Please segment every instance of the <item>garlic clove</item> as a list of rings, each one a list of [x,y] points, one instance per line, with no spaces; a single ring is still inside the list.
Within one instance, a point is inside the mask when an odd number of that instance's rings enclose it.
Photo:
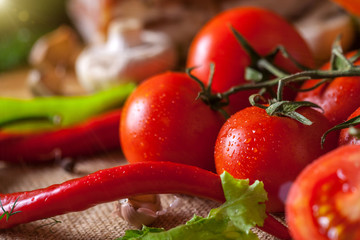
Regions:
[[[96,91],[108,88],[114,85],[131,81],[136,82],[140,82],[149,77],[161,72],[174,68],[177,61],[177,55],[174,47],[168,36],[162,33],[143,30],[141,23],[134,19],[119,19],[111,24],[107,44],[90,46],[81,53],[76,62],[76,71],[78,79],[81,85],[90,92]]]
[[[136,209],[143,208],[147,208],[154,211],[158,211],[161,210],[161,203],[159,195],[156,195],[150,194],[148,195],[140,195],[129,198],[128,199],[128,203],[135,207]]]
[[[137,196],[127,199],[120,200],[116,205],[115,214],[117,215],[129,223],[133,225],[138,228],[140,228],[144,225],[149,225],[155,221],[158,216],[157,212],[162,209],[160,199],[158,195],[140,195],[142,196]]]
[[[109,28],[108,39],[106,46],[108,50],[118,50],[130,48],[136,46],[142,45],[143,43],[142,35],[143,29],[143,24],[139,21],[135,19],[129,18],[131,19],[127,19],[121,20],[121,19],[113,21]]]
[[[329,2],[323,4],[316,10],[308,16],[295,23],[295,25],[306,41],[313,52],[317,65],[321,66],[325,62],[329,61],[331,54],[331,49],[334,42],[337,37],[341,36],[341,44],[344,51],[349,50],[354,42],[356,33],[355,32],[355,27],[352,18],[347,14],[342,11],[340,11],[338,7]]]
[[[54,91],[53,91],[48,88],[44,82],[46,82],[49,80],[44,80],[45,77],[43,73],[42,74],[39,70],[33,69],[31,70],[30,70],[28,75],[27,78],[27,82],[28,86],[32,93],[33,94],[36,96],[52,96],[54,93]],[[55,81],[56,84],[59,81]]]
[[[155,219],[157,218],[156,213],[148,209],[146,212],[143,208],[141,211],[136,210],[132,205],[127,204],[120,206],[120,212],[117,214],[121,217],[126,221],[131,224],[137,228],[141,228],[142,225],[148,225],[154,222]]]
[[[122,78],[123,79],[118,78],[119,69],[122,69],[128,60],[126,54],[123,54],[121,58],[118,58],[116,53],[105,51],[99,48],[94,48],[82,52],[79,56],[77,60],[76,68],[76,72],[77,78],[82,87],[89,92],[93,92],[106,89],[111,87],[115,85],[131,81],[130,79]]]
[[[52,95],[65,95],[65,85],[64,81],[67,75],[73,73],[75,65],[75,60],[82,49],[82,46],[74,30],[67,26],[63,25],[38,39],[33,46],[29,55],[29,63],[34,69],[29,75],[27,80],[31,91],[35,95],[47,96]]]

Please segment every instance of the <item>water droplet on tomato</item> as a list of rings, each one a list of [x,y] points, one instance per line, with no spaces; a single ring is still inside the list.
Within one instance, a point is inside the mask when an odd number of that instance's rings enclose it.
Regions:
[[[345,192],[349,192],[351,188],[349,184],[345,183],[342,185],[342,191]]]
[[[337,240],[339,238],[339,234],[341,229],[338,228],[338,225],[337,227],[333,227],[329,229],[327,234],[329,239],[333,240]]]
[[[319,217],[318,220],[319,225],[324,228],[328,228],[330,223],[330,219],[327,217]]]
[[[343,173],[342,169],[338,169],[336,172],[337,177],[342,180],[346,180],[347,179],[345,174]]]
[[[244,139],[244,143],[250,143],[252,139],[250,138],[246,138],[248,139]]]

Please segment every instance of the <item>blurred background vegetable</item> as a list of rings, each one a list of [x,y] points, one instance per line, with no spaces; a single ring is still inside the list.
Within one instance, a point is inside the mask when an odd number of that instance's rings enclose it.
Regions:
[[[108,111],[120,108],[127,97],[134,89],[136,85],[129,83],[111,89],[105,90],[92,95],[67,97],[65,96],[47,98],[43,97],[27,99],[0,98],[0,126],[3,127],[5,126],[4,131],[15,132],[35,132],[58,129],[62,127],[66,127],[80,123],[91,117],[95,116]]]
[[[65,0],[54,0],[50,1],[44,0],[29,1],[25,0],[0,0],[0,72],[16,67],[27,62],[27,57],[34,42],[42,35],[54,29],[60,24],[70,22],[66,14]]]
[[[356,15],[360,16],[360,1],[356,0],[332,0],[344,8],[351,13]]]
[[[170,66],[169,69],[183,69],[185,60],[190,43],[197,32],[208,20],[221,11],[231,8],[246,5],[262,6],[274,11],[295,24],[309,44],[317,60],[319,66],[328,59],[331,44],[336,36],[340,34],[343,36],[343,48],[347,50],[354,46],[356,37],[357,27],[353,24],[353,20],[343,8],[356,13],[356,4],[345,0],[319,0],[315,2],[310,0],[277,0],[270,3],[265,0],[225,0],[221,1],[213,0],[209,1],[167,0],[150,1],[134,0],[101,0],[93,1],[71,0],[55,0],[51,1],[41,0],[28,1],[22,0],[0,0],[0,72],[26,65],[30,65],[36,69],[28,78],[34,95],[62,95],[67,93],[64,86],[69,83],[63,83],[59,79],[66,77],[59,69],[49,69],[39,71],[38,67],[33,61],[28,62],[30,50],[38,39],[48,33],[52,32],[62,25],[69,25],[83,42],[85,47],[93,47],[94,45],[106,43],[109,27],[113,21],[123,21],[130,18],[136,19],[148,31],[157,31],[166,35],[177,49],[177,66]],[[78,76],[71,71],[76,83]],[[76,63],[71,63],[70,70]],[[324,25],[324,21],[332,24]],[[83,92],[77,90],[77,94]]]

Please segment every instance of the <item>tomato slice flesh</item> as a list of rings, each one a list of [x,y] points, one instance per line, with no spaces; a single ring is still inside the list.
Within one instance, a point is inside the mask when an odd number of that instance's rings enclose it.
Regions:
[[[360,239],[360,192],[358,186],[352,182],[349,182],[345,175],[339,169],[338,171],[319,181],[316,185],[310,202],[313,214],[313,220],[322,235],[328,239],[335,240],[341,240]]]

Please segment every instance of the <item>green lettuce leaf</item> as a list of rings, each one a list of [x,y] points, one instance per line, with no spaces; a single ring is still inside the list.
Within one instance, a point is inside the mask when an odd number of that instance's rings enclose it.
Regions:
[[[256,226],[262,226],[266,217],[264,202],[267,200],[267,195],[262,182],[257,181],[250,185],[248,180],[241,180],[233,178],[229,173],[225,172],[221,175],[221,179],[226,201],[222,206],[211,210],[208,216],[204,218],[196,215],[185,224],[166,231],[160,228],[152,228],[143,226],[142,230],[128,230],[123,237],[116,239],[119,240],[179,240],[185,239],[190,240],[196,240],[200,239],[205,240],[232,240],[236,239],[247,240],[254,240],[259,238],[250,229]]]

